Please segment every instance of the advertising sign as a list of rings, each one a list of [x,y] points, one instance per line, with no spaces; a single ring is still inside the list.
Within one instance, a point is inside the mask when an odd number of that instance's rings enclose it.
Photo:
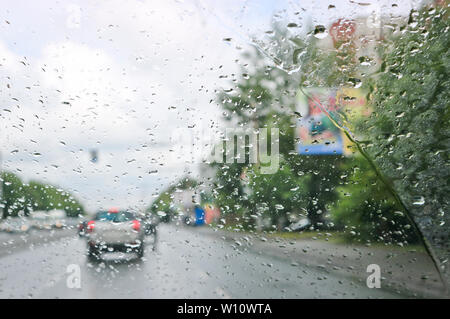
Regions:
[[[297,110],[301,117],[297,121],[296,134],[297,142],[296,146],[298,154],[305,155],[351,155],[351,143],[342,131],[334,125],[330,117],[339,123],[343,124],[352,130],[352,124],[362,117],[370,115],[370,108],[368,108],[364,91],[357,88],[345,88],[341,89],[323,88],[310,88],[305,91],[305,95],[301,90],[297,96]]]
[[[342,134],[339,129],[335,126],[329,118],[326,113],[324,113],[319,105],[323,105],[328,113],[336,112],[336,90],[320,88],[308,89],[307,96],[301,92],[297,95],[297,110],[301,116],[297,122],[297,141],[298,139],[297,149],[298,153],[304,155],[336,155],[343,154],[343,148],[344,142]]]

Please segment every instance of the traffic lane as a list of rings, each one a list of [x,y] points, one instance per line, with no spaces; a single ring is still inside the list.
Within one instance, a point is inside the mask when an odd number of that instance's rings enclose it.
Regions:
[[[44,230],[32,229],[27,232],[17,233],[12,233],[0,232],[0,257],[6,255],[13,254],[22,249],[26,249],[43,243],[49,243],[53,241],[59,240],[65,237],[73,237],[77,230],[73,227],[68,227],[61,229],[56,229]]]
[[[70,245],[74,238],[74,236],[62,238],[57,241],[45,242],[38,245],[30,245],[25,248],[20,247],[12,253],[7,254],[0,257],[0,266],[2,270],[0,273],[0,298],[29,298],[34,297],[46,287],[51,285],[61,280],[62,276],[58,262],[62,262],[63,260],[70,261]]]
[[[0,297],[35,298],[322,298],[394,298],[400,296],[378,289],[368,289],[365,284],[338,277],[299,265],[292,265],[287,261],[255,253],[244,251],[219,238],[215,239],[196,233],[194,229],[179,228],[169,225],[160,225],[157,251],[152,251],[151,246],[147,246],[144,260],[121,258],[93,264],[86,261],[85,252],[86,244],[83,239],[69,238],[50,244],[38,247],[33,251],[23,251],[0,259],[3,270],[0,281]],[[68,288],[67,283],[68,275],[67,266],[72,264],[80,266],[81,288]]]
[[[293,262],[309,267],[316,267],[339,276],[355,278],[365,281],[367,277],[367,265],[376,264],[382,269],[383,279],[382,286],[391,290],[401,291],[409,296],[415,296],[429,298],[441,298],[446,295],[443,285],[429,255],[412,247],[406,248],[391,246],[367,246],[355,244],[338,244],[325,241],[304,239],[298,240],[275,238],[267,238],[253,234],[220,230],[209,227],[196,228],[197,232],[214,237],[222,237],[238,245],[245,246],[253,251],[262,252],[266,255],[270,255],[276,258],[288,259]]]
[[[196,232],[195,228],[182,228],[171,231],[179,234],[180,239],[172,243],[174,253],[186,248],[190,248],[180,261],[187,261],[190,270],[196,270],[199,278],[207,276],[207,281],[220,292],[224,293],[223,297],[242,298],[318,298],[323,297],[338,298],[398,297],[398,295],[383,291],[368,288],[363,284],[330,275],[325,272],[298,264],[294,264],[287,260],[265,255],[263,251],[257,252],[253,250],[247,250],[245,246],[236,245],[219,237],[215,239]],[[175,254],[168,254],[168,256],[178,256]]]

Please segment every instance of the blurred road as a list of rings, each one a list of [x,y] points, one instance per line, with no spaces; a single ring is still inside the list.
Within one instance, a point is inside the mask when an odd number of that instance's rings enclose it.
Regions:
[[[249,251],[242,251],[242,247],[231,243],[221,238],[213,238],[189,228],[170,225],[160,225],[156,251],[152,251],[152,245],[148,244],[143,261],[137,260],[130,256],[109,255],[104,262],[88,264],[85,254],[85,240],[76,237],[74,229],[61,232],[71,232],[72,236],[58,238],[52,242],[44,242],[6,253],[0,254],[0,298],[7,298],[320,298],[398,298],[400,295],[379,289],[368,289],[365,283],[334,275],[300,264],[294,264],[285,259]],[[67,288],[67,267],[71,264],[79,265],[81,272],[81,288]]]
[[[73,229],[65,229],[59,230],[55,229],[49,230],[40,230],[32,229],[26,233],[10,233],[0,232],[0,257],[11,254],[16,253],[21,250],[27,249],[32,250],[38,245],[45,244],[49,244],[66,237],[73,237],[75,230]],[[2,261],[0,258],[0,266]],[[0,285],[1,288],[1,282]]]

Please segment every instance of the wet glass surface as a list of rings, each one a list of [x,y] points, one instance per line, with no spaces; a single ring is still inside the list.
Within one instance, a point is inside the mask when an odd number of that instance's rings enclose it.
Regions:
[[[449,20],[448,1],[275,1],[114,1],[102,2],[6,1],[0,13],[0,215],[0,298],[448,298],[449,270],[448,164]],[[102,211],[106,218],[96,218]]]

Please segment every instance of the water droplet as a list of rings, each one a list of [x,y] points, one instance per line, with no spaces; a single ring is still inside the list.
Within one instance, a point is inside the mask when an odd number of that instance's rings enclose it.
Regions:
[[[313,33],[315,37],[319,39],[323,39],[327,37],[328,35],[328,33],[326,29],[323,25],[317,25],[315,28]]]
[[[413,203],[412,204],[417,206],[421,206],[425,204],[425,198],[422,196],[418,196],[413,199]]]

